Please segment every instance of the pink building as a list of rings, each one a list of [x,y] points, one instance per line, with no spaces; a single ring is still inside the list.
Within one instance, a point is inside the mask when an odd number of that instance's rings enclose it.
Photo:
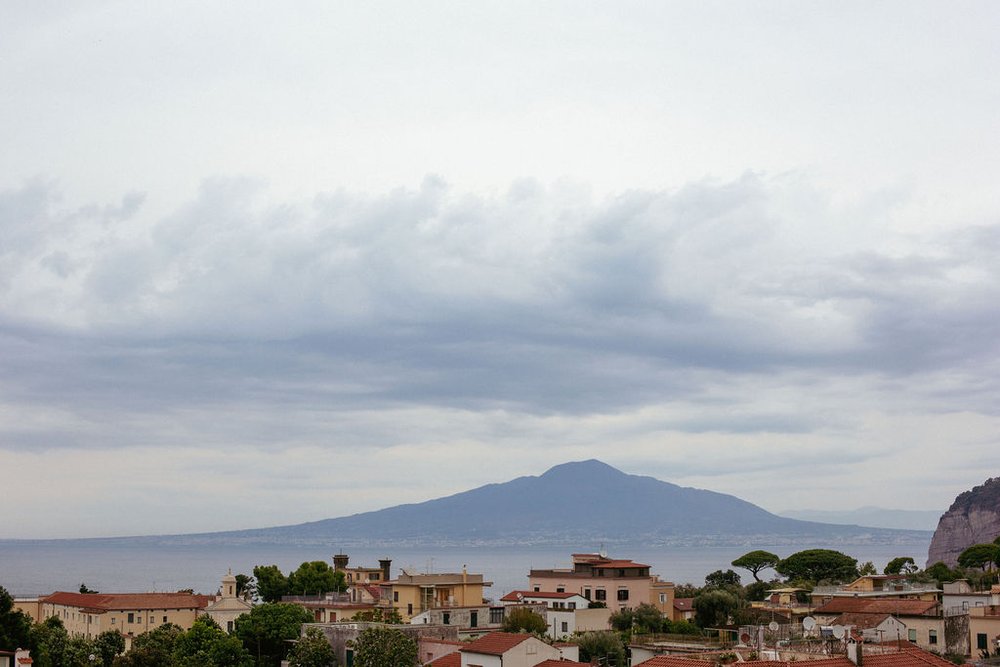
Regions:
[[[546,591],[576,593],[593,602],[602,603],[614,610],[636,607],[643,603],[652,604],[669,617],[673,616],[674,586],[672,582],[661,581],[658,576],[650,574],[650,566],[628,560],[611,559],[601,554],[572,554],[573,567],[569,569],[559,569],[531,570],[529,574],[529,588],[535,592]]]

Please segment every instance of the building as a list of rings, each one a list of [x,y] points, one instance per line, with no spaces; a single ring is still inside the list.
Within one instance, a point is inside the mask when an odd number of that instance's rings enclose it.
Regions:
[[[418,642],[418,647],[427,640],[431,640],[441,643],[454,643],[458,641],[457,628],[431,625],[389,625],[380,623],[358,622],[336,622],[338,623],[303,624],[299,636],[305,636],[308,628],[316,628],[320,630],[333,649],[337,659],[336,665],[352,665],[354,660],[352,644],[365,629],[374,626],[384,626],[397,629]]]
[[[940,601],[942,592],[936,585],[927,583],[910,581],[906,575],[864,575],[846,585],[834,586],[817,586],[811,591],[812,605],[819,606],[837,597],[888,599],[907,599],[931,601]]]
[[[228,632],[233,632],[235,625],[235,621],[238,617],[251,611],[252,603],[236,594],[236,578],[230,571],[222,578],[218,596],[215,600],[205,607],[204,613],[211,617],[220,627]]]
[[[343,593],[328,593],[312,596],[282,596],[281,602],[295,604],[304,608],[312,614],[314,623],[333,623],[353,620],[361,613],[374,611],[377,607],[373,602],[356,602],[352,600],[351,591]]]
[[[506,605],[529,604],[542,604],[551,609],[587,609],[591,602],[578,593],[569,592],[537,591],[512,591],[500,598],[500,603]]]
[[[673,614],[674,585],[670,582],[660,580],[658,576],[650,574],[650,566],[629,560],[611,559],[602,554],[572,554],[573,567],[568,569],[532,569],[529,574],[529,587],[532,592],[548,591],[577,593],[587,600],[605,605],[613,610],[635,607],[643,603],[651,604],[670,618]]]
[[[906,636],[894,637],[885,637],[886,640],[908,640],[923,649],[944,652],[949,651],[945,645],[945,622],[940,603],[935,600],[907,599],[900,598],[892,599],[841,597],[834,597],[830,601],[814,610],[813,615],[819,625],[833,625],[836,618],[844,614],[854,614],[878,616],[889,614],[898,619],[906,628]]]
[[[39,599],[39,617],[33,619],[38,621],[53,617],[60,618],[70,636],[93,638],[107,630],[117,630],[123,634],[128,648],[133,637],[167,623],[173,623],[186,630],[191,628],[196,617],[205,612],[206,608],[216,600],[215,596],[180,593],[129,593],[117,594],[57,592]]]
[[[382,582],[379,605],[393,607],[400,615],[403,621],[407,623],[416,615],[431,609],[450,607],[462,607],[482,604],[484,600],[483,591],[484,587],[492,586],[492,582],[485,581],[483,575],[468,573],[464,567],[461,573],[419,574],[402,571],[398,578]]]
[[[1000,605],[989,605],[971,608],[968,612],[969,638],[972,658],[979,658],[986,651],[993,655],[1000,651]]]
[[[460,650],[460,667],[534,667],[548,660],[559,661],[562,657],[559,649],[544,642],[529,634],[494,632],[472,642]]]
[[[695,615],[695,611],[693,606],[694,598],[674,598],[673,608],[672,621],[693,621]]]
[[[413,616],[410,624],[423,624],[453,626],[457,627],[460,638],[468,639],[499,630],[502,626],[509,607],[483,603],[476,605],[432,608]],[[541,604],[527,604],[522,606],[542,616],[545,614],[545,606]]]
[[[29,667],[34,663],[28,650],[19,648],[13,651],[0,650],[0,667]]]

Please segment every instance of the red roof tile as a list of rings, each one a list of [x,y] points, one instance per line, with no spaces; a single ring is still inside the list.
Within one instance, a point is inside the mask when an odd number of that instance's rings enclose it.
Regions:
[[[459,652],[452,652],[436,659],[429,663],[426,667],[461,667],[461,656]]]
[[[216,600],[214,596],[179,593],[158,593],[86,594],[67,592],[56,592],[51,595],[41,598],[40,602],[80,608],[101,612],[124,610],[170,609],[203,609]]]
[[[502,655],[512,648],[529,639],[533,638],[532,634],[497,632],[492,632],[472,642],[465,647],[461,649],[461,652],[477,653],[491,655]]]
[[[694,598],[674,598],[673,605],[675,609],[682,611],[689,611],[693,609],[693,604]]]
[[[888,614],[904,616],[933,616],[937,614],[938,603],[934,601],[903,599],[883,599],[844,597],[836,597],[813,611],[817,614],[836,614],[849,613]]]
[[[829,623],[833,625],[852,626],[863,629],[872,629],[883,623],[886,619],[890,618],[890,614],[844,613],[834,619]]]
[[[588,667],[592,664],[573,661],[549,659],[537,664],[533,667],[566,667],[581,666]]]
[[[630,560],[608,560],[606,561],[596,562],[592,565],[596,568],[648,568],[652,566],[645,564],[637,563]]]
[[[853,663],[845,657],[827,658],[813,660],[792,662],[778,661],[747,661],[738,663],[739,667],[801,667],[806,664],[810,667],[856,667]],[[654,657],[637,665],[644,667],[709,667],[715,663],[698,659],[694,656],[690,658],[668,655]],[[867,665],[867,656],[865,656],[865,665]]]

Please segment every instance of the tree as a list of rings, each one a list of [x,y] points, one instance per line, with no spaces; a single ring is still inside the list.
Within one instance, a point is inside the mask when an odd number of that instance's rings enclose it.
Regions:
[[[278,665],[286,656],[290,646],[288,642],[299,637],[302,624],[312,622],[313,618],[309,611],[298,605],[286,603],[265,603],[255,607],[248,613],[237,618],[235,622],[235,633],[252,656],[256,657],[257,665]]]
[[[289,583],[287,578],[279,569],[277,565],[257,566],[252,570],[257,583],[257,593],[263,602],[268,603],[280,602],[283,595],[287,595],[289,590]]]
[[[951,582],[961,578],[959,574],[951,569],[943,561],[938,561],[924,570],[923,575],[932,579],[940,583],[947,582]]]
[[[575,639],[579,649],[579,661],[586,663],[591,662],[596,658],[601,665],[607,665],[611,667],[627,667],[627,660],[625,647],[619,634],[611,631],[584,632]]]
[[[918,570],[913,557],[896,557],[889,561],[882,572],[887,575],[912,574]]]
[[[767,551],[761,550],[755,550],[742,555],[731,563],[732,566],[750,571],[756,582],[760,582],[759,572],[764,569],[773,568],[777,565],[780,559],[777,555]]]
[[[1000,565],[1000,545],[992,543],[974,544],[960,553],[957,560],[959,565],[966,568],[975,567],[983,570],[992,569],[992,565],[996,564]]]
[[[84,594],[95,594],[99,593],[99,591],[88,588],[85,583],[81,583],[79,589],[79,593]]]
[[[695,621],[701,628],[720,627],[728,624],[731,613],[737,609],[739,601],[732,593],[719,589],[715,589],[703,593],[694,599],[693,605],[695,610]]]
[[[30,617],[20,611],[13,608],[13,599],[6,589],[0,586],[0,649],[11,650],[28,647],[32,624]]]
[[[523,632],[540,635],[545,633],[548,628],[548,623],[544,617],[527,608],[521,607],[515,607],[505,614],[502,626],[503,631],[512,633]]]
[[[361,632],[353,645],[354,667],[410,667],[418,665],[418,651],[417,642],[398,629],[385,626],[370,626]]]
[[[840,582],[857,577],[857,560],[838,551],[825,549],[811,549],[795,553],[780,561],[775,567],[776,571],[790,579],[817,582],[824,580]]]
[[[872,561],[867,561],[858,568],[858,575],[862,576],[877,575],[877,569]]]
[[[56,617],[49,617],[45,621],[32,625],[29,637],[29,649],[35,665],[39,667],[62,667],[66,661],[66,654],[69,643],[69,637],[61,620]]]
[[[115,658],[125,652],[125,639],[121,632],[114,630],[106,630],[98,635],[94,641],[96,653],[104,667],[111,667]]]
[[[347,590],[346,578],[343,572],[337,571],[324,561],[304,562],[293,572],[287,577],[289,593],[297,595],[306,595],[310,594],[321,595],[327,592],[343,592]]]
[[[176,641],[183,631],[178,625],[168,623],[159,626],[153,630],[140,634],[133,640],[131,649],[126,653],[115,658],[113,663],[114,667],[173,667],[173,653]]]
[[[224,632],[214,620],[207,616],[199,616],[194,622],[191,629],[177,636],[172,654],[174,663],[177,667],[250,667],[254,661],[239,639]]]
[[[739,574],[730,569],[725,570],[727,571],[717,570],[705,576],[705,583],[707,588],[715,588],[738,587],[741,585]]]
[[[248,601],[253,602],[257,595],[256,582],[253,576],[242,574],[235,574],[236,584],[236,596]]]
[[[612,614],[610,620],[612,628],[619,631],[636,631],[642,633],[654,633],[663,631],[666,622],[668,622],[660,611],[654,605],[647,603],[642,603],[634,609],[626,608]]]
[[[291,667],[330,667],[335,664],[336,655],[332,647],[321,630],[311,627],[306,629],[305,635],[298,640],[290,652],[288,658]]]

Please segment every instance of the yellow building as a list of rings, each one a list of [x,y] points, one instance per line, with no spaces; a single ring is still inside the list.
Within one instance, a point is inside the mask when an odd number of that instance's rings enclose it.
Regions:
[[[462,573],[416,574],[404,571],[395,579],[383,583],[380,604],[390,606],[398,611],[404,623],[408,623],[414,616],[433,608],[458,607],[482,604],[484,587],[491,586],[493,582],[485,581],[482,574],[470,574],[463,568]]]
[[[117,630],[125,636],[127,646],[131,643],[131,638],[166,623],[173,623],[186,630],[191,628],[196,617],[204,611],[206,607],[216,601],[215,596],[180,593],[130,593],[116,594],[57,592],[39,599],[37,609],[38,617],[33,617],[37,622],[51,617],[59,617],[70,635],[92,638],[107,630]]]

